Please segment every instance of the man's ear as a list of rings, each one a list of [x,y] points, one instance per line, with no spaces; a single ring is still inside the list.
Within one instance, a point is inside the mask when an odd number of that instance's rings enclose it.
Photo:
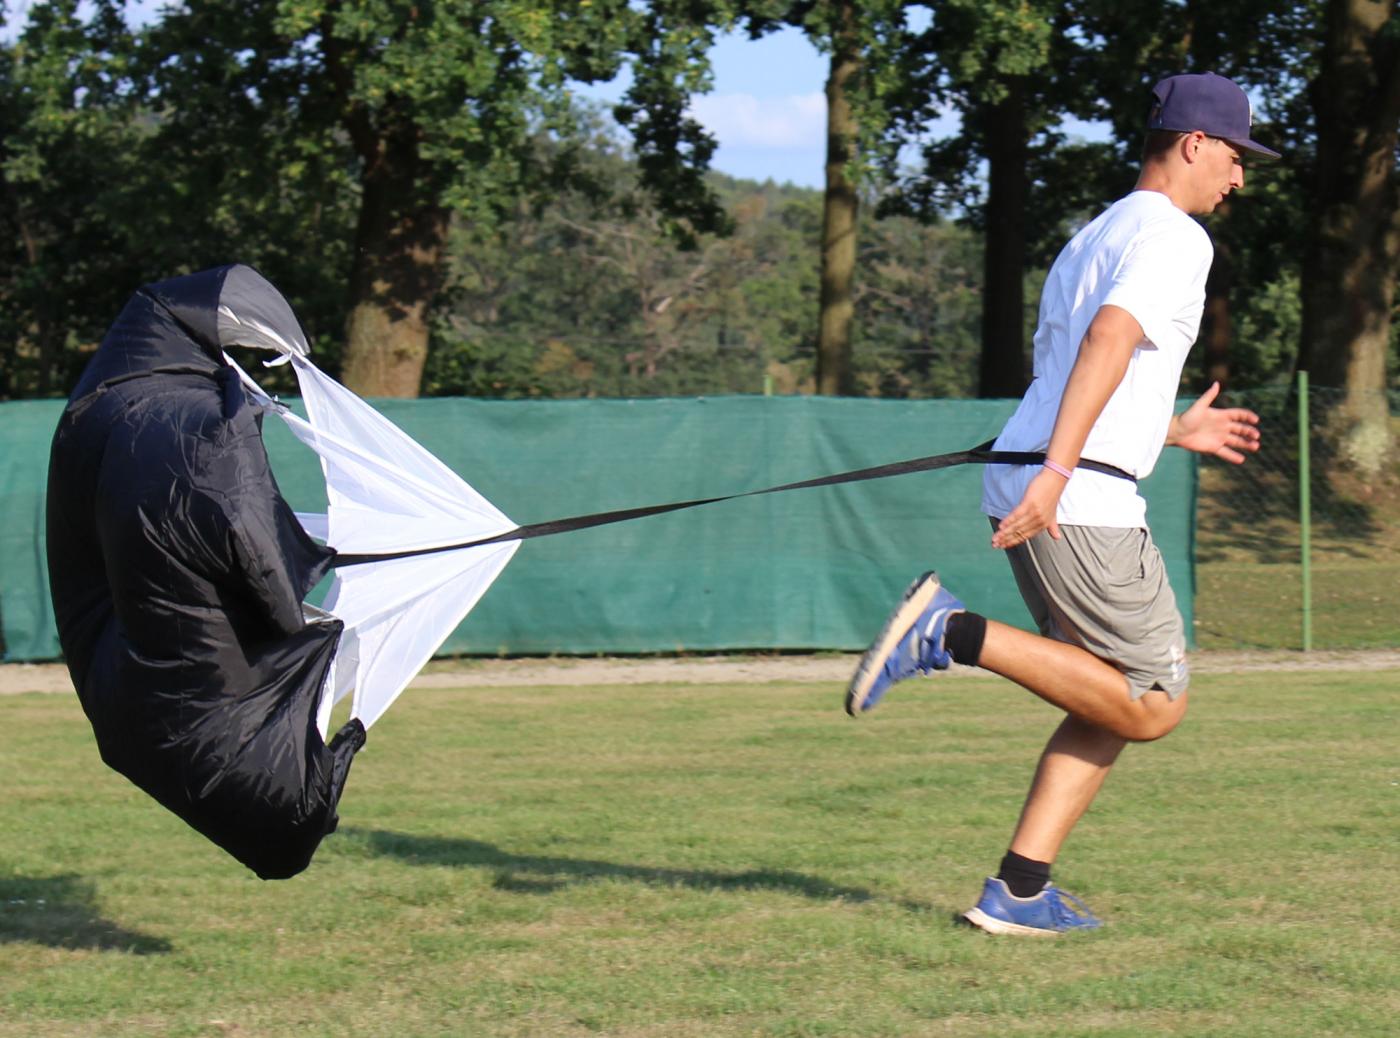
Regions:
[[[1188,163],[1194,164],[1206,139],[1207,135],[1200,131],[1191,131],[1182,137],[1179,145],[1183,159]]]

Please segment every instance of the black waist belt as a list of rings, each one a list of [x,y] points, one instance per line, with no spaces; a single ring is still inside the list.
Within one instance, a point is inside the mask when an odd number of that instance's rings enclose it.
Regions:
[[[984,463],[1027,465],[1042,465],[1048,456],[1043,452],[995,451],[989,449],[994,440],[974,449],[974,452],[985,452],[988,456]],[[1081,458],[1075,467],[1126,480],[1136,484],[1137,480],[1135,475],[1113,465],[1088,459]]]
[[[550,535],[615,523],[739,498],[883,478],[968,464],[1041,465],[1046,459],[1044,452],[992,451],[993,440],[971,449],[872,467],[766,488],[707,498],[624,509],[552,520],[521,526],[494,536],[442,546],[377,554],[338,554],[331,565],[339,567],[452,551],[470,547]],[[1082,458],[1075,467],[1135,482],[1135,476],[1118,467]]]

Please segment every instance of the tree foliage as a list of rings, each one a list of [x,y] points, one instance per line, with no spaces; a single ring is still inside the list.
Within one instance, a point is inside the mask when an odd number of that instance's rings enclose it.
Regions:
[[[190,0],[135,31],[123,24],[120,0],[45,0],[0,47],[0,396],[61,394],[126,296],[140,283],[236,259],[257,265],[294,300],[323,361],[363,391],[555,395],[822,390],[893,395],[1013,391],[988,380],[1024,374],[1024,338],[1039,277],[1072,227],[1131,186],[1150,84],[1169,72],[1212,70],[1235,77],[1260,101],[1260,136],[1286,154],[1281,164],[1250,166],[1246,192],[1208,222],[1218,247],[1206,325],[1187,377],[1247,385],[1286,377],[1302,362],[1318,380],[1395,387],[1394,334],[1384,357],[1395,288],[1395,38],[1393,2],[1245,0],[1227,6],[1196,0],[953,0],[934,6],[887,0],[651,0],[459,0],[434,6],[390,0]],[[835,132],[834,194],[743,184],[707,173],[715,142],[687,111],[690,97],[712,85],[707,53],[719,33],[737,28],[756,36],[794,26],[834,60],[855,59],[839,93],[850,117]],[[630,68],[632,84],[613,114],[622,136],[578,103],[573,83],[607,79]],[[847,344],[823,353],[819,318],[836,301],[849,308]],[[1074,140],[1064,129],[1067,116],[1112,128],[1107,140]],[[953,113],[960,129],[930,141],[929,120]],[[824,237],[850,251],[840,263],[821,258]],[[850,219],[833,232],[833,200]],[[1359,313],[1365,337],[1341,327]]]
[[[690,168],[704,165],[711,144],[669,99],[650,89],[657,80],[687,69],[689,37],[623,0],[466,0],[428,5],[380,0],[196,0],[168,12],[143,38],[149,103],[171,152],[203,182],[202,201],[221,195],[234,200],[233,218],[243,217],[238,201],[316,200],[309,213],[339,221],[327,261],[338,264],[344,289],[345,351],[342,373],[348,385],[370,394],[413,395],[418,389],[434,306],[447,269],[447,233],[453,217],[488,226],[523,200],[547,196],[579,175],[576,150],[566,145],[577,121],[568,84],[612,78],[631,58],[641,61],[624,115],[636,132],[644,188],[653,192],[670,229],[680,238],[716,225],[723,216]],[[254,218],[278,218],[287,243],[319,243],[294,212],[262,212]],[[533,144],[545,135],[561,146],[541,150]],[[352,212],[350,235],[343,232],[345,215]]]
[[[1400,256],[1400,173],[1396,172],[1400,124],[1400,17],[1394,0],[1326,0],[1318,73],[1309,83],[1308,94],[1316,135],[1316,151],[1307,185],[1311,215],[1303,271],[1302,362],[1324,383],[1346,388],[1346,399],[1331,434],[1339,455],[1368,476],[1380,473],[1396,442],[1384,393]]]
[[[133,272],[140,267],[139,247],[132,249],[144,205],[143,178],[133,155],[144,133],[122,88],[122,70],[130,58],[130,43],[116,2],[101,0],[86,17],[79,15],[77,0],[64,0],[34,8],[28,24],[13,44],[0,49],[0,251],[0,398],[63,392],[123,298]]]
[[[733,233],[699,235],[692,250],[675,250],[658,213],[637,196],[629,207],[572,194],[538,211],[525,210],[485,234],[461,224],[456,230],[451,299],[426,370],[425,392],[509,397],[670,395],[739,392],[810,392],[815,386],[815,343],[810,316],[819,291],[811,256],[821,230],[822,195],[815,190],[739,181],[712,174],[708,185],[725,207]],[[970,231],[895,218],[879,222],[862,239],[854,297],[858,334],[853,347],[853,377],[858,393],[894,396],[967,395],[977,347],[975,331],[977,244]],[[623,156],[600,153],[596,160],[621,183],[638,179]]]
[[[797,27],[830,59],[826,85],[827,117],[825,186],[819,260],[816,362],[817,392],[846,395],[856,390],[852,347],[855,309],[854,291],[859,230],[860,188],[877,159],[889,119],[889,96],[904,88],[896,59],[907,47],[909,5],[897,0],[838,0],[828,3],[760,1],[742,6],[750,34],[756,36],[779,24]]]

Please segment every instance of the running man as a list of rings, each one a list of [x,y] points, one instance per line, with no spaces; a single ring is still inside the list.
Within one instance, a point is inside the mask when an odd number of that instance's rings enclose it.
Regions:
[[[1007,854],[965,919],[991,933],[1049,936],[1102,925],[1081,902],[1051,884],[1050,870],[1070,832],[1089,806],[1126,743],[1156,740],[1174,729],[1186,711],[1188,679],[1184,627],[1134,481],[1150,474],[1164,445],[1176,446],[1241,464],[1258,446],[1257,416],[1246,409],[1213,407],[1217,383],[1180,415],[1172,414],[1183,364],[1198,331],[1214,247],[1194,215],[1210,213],[1244,181],[1243,153],[1280,157],[1251,139],[1251,109],[1243,90],[1225,77],[1209,74],[1171,76],[1156,85],[1139,179],[1133,192],[1113,204],[1071,239],[1053,264],[1043,290],[1034,345],[1034,380],[995,444],[996,450],[1044,452],[1043,466],[989,465],[985,471],[982,510],[992,519],[992,546],[1005,550],[1022,595],[1041,633],[1031,634],[972,613],[929,572],[915,581],[859,664],[845,704],[853,717],[874,707],[895,682],[959,662],[1006,676],[1066,713],[1042,755]]]

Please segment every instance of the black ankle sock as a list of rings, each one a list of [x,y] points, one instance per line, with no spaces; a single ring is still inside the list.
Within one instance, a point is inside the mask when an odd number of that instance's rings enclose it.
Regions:
[[[948,619],[945,630],[944,645],[956,662],[973,667],[978,664],[986,632],[987,619],[979,614],[965,611],[953,615]]]
[[[1039,893],[1050,881],[1051,863],[1036,861],[1022,856],[1009,849],[1001,862],[997,878],[1003,880],[1013,895],[1020,898],[1027,898]]]

